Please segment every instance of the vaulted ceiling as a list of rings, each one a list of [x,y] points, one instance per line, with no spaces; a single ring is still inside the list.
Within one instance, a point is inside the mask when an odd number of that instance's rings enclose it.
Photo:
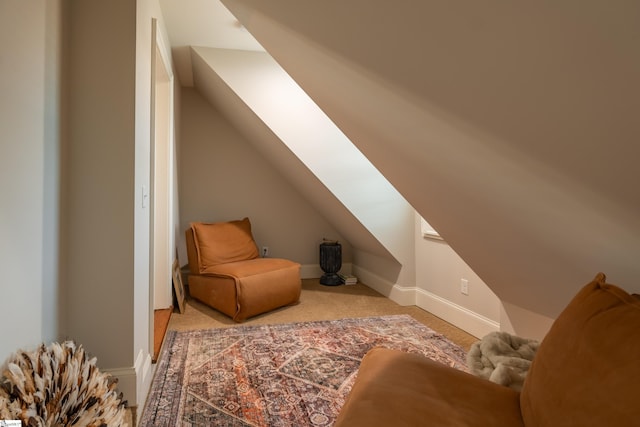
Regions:
[[[189,46],[259,50],[263,48],[280,64],[421,215],[425,217],[501,299],[554,318],[579,285],[603,270],[613,282],[640,293],[640,264],[636,259],[640,249],[640,173],[635,163],[640,154],[640,87],[637,83],[640,76],[640,3],[579,2],[511,4],[500,2],[370,1],[222,0],[232,15],[215,0],[176,1],[162,0],[162,8],[182,85],[193,85]]]

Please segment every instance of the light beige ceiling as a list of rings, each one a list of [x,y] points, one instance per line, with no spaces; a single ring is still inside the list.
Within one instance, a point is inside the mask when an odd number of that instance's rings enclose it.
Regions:
[[[257,51],[264,51],[263,47],[254,38],[238,21],[219,0],[160,0],[161,6],[166,28],[171,46],[174,62],[180,83],[184,86],[193,86],[193,80],[189,47],[194,46]]]

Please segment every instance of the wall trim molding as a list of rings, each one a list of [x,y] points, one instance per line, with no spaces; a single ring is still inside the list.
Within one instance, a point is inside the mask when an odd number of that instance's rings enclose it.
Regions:
[[[152,363],[151,355],[147,352],[146,358],[142,349],[138,353],[134,366],[130,367],[107,369],[101,370],[104,372],[118,379],[118,389],[123,395],[123,399],[127,401],[127,406],[134,407],[143,407],[147,397],[153,377],[155,367]]]
[[[357,265],[352,265],[352,274],[356,276],[360,282],[380,293],[385,296],[389,298],[392,293],[392,291],[395,284]]]
[[[420,288],[416,288],[416,305],[421,308],[439,317],[476,337],[481,338],[491,332],[500,331],[500,323],[490,319],[484,316],[430,292]]]
[[[390,295],[389,294],[388,298],[402,306],[417,305],[416,300],[416,293],[419,288],[412,286],[405,286],[396,284],[392,287]]]
[[[352,268],[353,273],[358,279],[362,283],[378,292],[402,306],[416,305],[415,294],[415,287],[405,286],[394,283],[368,270],[353,264]]]
[[[500,330],[500,323],[492,320],[484,316],[430,292],[416,286],[410,286],[395,284],[361,267],[354,265],[353,270],[355,275],[366,285],[402,306],[414,305],[437,316],[476,337],[480,338],[491,332]]]

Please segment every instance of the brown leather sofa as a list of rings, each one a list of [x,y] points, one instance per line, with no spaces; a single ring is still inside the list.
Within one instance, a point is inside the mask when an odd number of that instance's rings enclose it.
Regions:
[[[334,427],[411,426],[476,426],[480,427],[501,426],[640,426],[640,405],[638,401],[638,387],[640,383],[640,299],[613,285],[607,284],[605,275],[601,273],[578,293],[556,320],[539,348],[520,392],[443,365],[420,356],[382,348],[372,349],[363,360],[356,380]]]
[[[193,222],[186,231],[186,240],[190,274],[188,276],[189,293],[193,297],[227,315],[237,322],[243,321],[250,317],[298,302],[301,291],[300,264],[289,260],[276,258],[260,258],[257,246],[253,238],[249,218],[235,221],[212,223]]]

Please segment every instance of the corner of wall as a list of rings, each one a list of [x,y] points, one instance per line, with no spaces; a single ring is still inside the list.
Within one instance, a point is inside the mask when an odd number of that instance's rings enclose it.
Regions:
[[[107,369],[102,371],[116,378],[118,382],[118,390],[123,394],[123,399],[127,401],[127,406],[140,408],[142,410],[149,392],[155,369],[150,354],[145,355],[143,350],[140,350],[136,359],[134,366],[125,368]]]
[[[507,302],[503,301],[500,308],[500,320],[501,330],[512,334],[531,339],[535,339],[541,341],[547,333],[555,319],[548,317],[531,311]]]

